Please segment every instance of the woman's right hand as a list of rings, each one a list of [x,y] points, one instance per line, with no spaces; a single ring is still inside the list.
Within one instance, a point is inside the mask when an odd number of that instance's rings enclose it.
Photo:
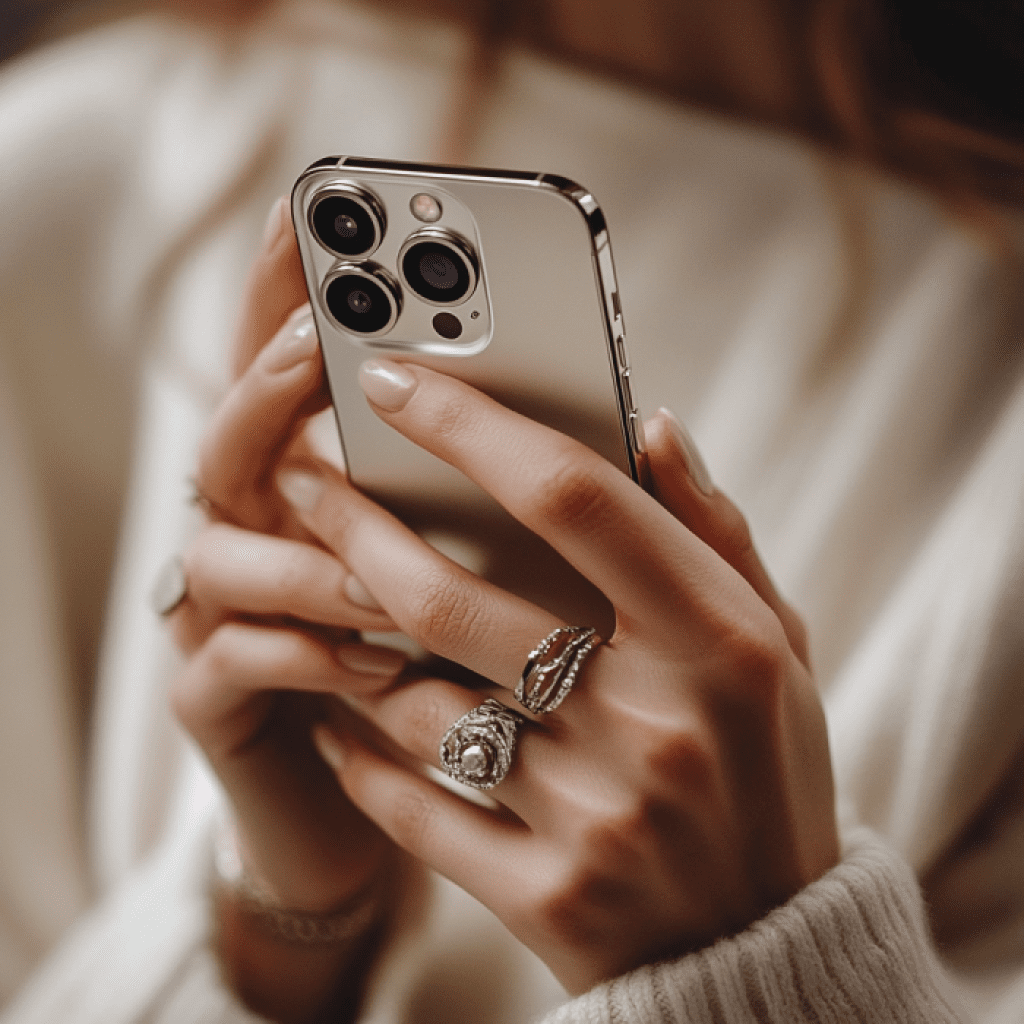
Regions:
[[[252,275],[235,350],[236,380],[214,417],[201,446],[195,484],[209,521],[183,557],[188,594],[168,617],[168,624],[187,661],[171,692],[175,715],[202,749],[230,799],[242,862],[251,881],[275,905],[307,914],[331,914],[395,864],[396,848],[347,798],[311,743],[310,730],[340,693],[355,694],[398,674],[406,659],[398,652],[361,643],[355,631],[388,632],[396,627],[352,574],[296,523],[270,483],[280,457],[305,447],[299,424],[328,403],[315,331],[307,307],[293,308],[304,295],[294,238],[280,205]],[[337,984],[347,967],[327,950],[270,949],[265,935],[249,934],[221,901],[220,952],[243,997],[254,1008],[279,1020],[315,1019],[319,1002],[337,998]]]
[[[353,630],[386,631],[395,627],[336,556],[301,539],[262,485],[282,452],[302,442],[290,437],[318,389],[320,362],[309,312],[298,311],[259,354],[226,397],[204,441],[196,483],[211,519],[183,557],[188,596],[170,617],[170,626],[188,661],[172,690],[173,707],[180,721],[204,751],[232,802],[245,867],[261,889],[282,906],[313,913],[328,913],[365,885],[382,860],[387,844],[375,827],[351,806],[309,741],[311,723],[322,716],[323,697],[352,692],[398,674],[405,661],[399,652],[358,642]]]

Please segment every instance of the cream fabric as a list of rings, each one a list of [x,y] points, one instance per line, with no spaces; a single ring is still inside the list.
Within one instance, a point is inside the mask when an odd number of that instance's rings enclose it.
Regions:
[[[170,719],[163,698],[177,658],[146,606],[147,589],[164,557],[183,546],[197,524],[185,501],[195,442],[226,381],[225,353],[245,271],[271,203],[307,164],[327,153],[437,159],[445,115],[457,93],[464,41],[438,26],[379,19],[368,9],[313,2],[279,6],[254,27],[213,32],[155,16],[110,26],[10,64],[0,75],[0,451],[3,461],[0,771],[0,998],[8,998],[87,903],[96,905],[10,1007],[10,1021],[116,1022],[242,1019],[218,981],[205,946],[208,829],[217,791]],[[838,785],[852,816],[874,827],[921,878],[962,992],[982,1021],[1018,1020],[1024,1003],[1024,896],[1019,758],[1024,702],[1019,699],[1024,478],[1024,386],[1019,277],[984,240],[950,224],[925,196],[825,159],[799,142],[726,123],[517,54],[500,73],[471,162],[552,170],[583,181],[599,197],[611,226],[638,395],[647,411],[667,403],[687,420],[717,481],[747,511],[765,561],[807,618],[829,714]],[[546,970],[469,897],[437,880],[433,916],[385,965],[365,1021],[526,1021],[565,998]],[[1011,243],[1019,253],[1020,224],[1008,224]],[[859,891],[880,892],[883,870]],[[886,913],[911,898],[890,894]]]

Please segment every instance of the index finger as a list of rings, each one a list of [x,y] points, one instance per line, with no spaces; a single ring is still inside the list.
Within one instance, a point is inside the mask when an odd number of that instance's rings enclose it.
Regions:
[[[307,291],[295,234],[291,222],[287,197],[283,196],[274,203],[267,221],[262,245],[249,273],[244,292],[242,308],[232,350],[232,376],[236,379],[242,375],[256,356],[278,331],[296,308],[307,302]]]
[[[304,419],[328,405],[330,399],[323,380],[316,329],[307,306],[295,313],[260,352],[232,388],[216,412],[200,447],[196,477],[199,492],[223,518],[253,530],[272,530],[278,527],[282,509],[274,491],[269,486],[270,477]]]
[[[753,592],[748,583],[625,474],[583,444],[505,408],[463,382],[415,364],[378,359],[363,363],[359,381],[379,416],[413,442],[452,465],[488,492],[518,520],[549,543],[610,599],[620,616],[645,622],[670,620],[677,629],[681,612],[689,612],[690,621],[712,618],[749,606]]]

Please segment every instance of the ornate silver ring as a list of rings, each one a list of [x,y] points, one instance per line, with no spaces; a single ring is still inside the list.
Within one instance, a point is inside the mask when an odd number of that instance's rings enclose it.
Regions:
[[[537,714],[547,714],[557,709],[573,687],[584,661],[602,641],[592,627],[560,627],[545,637],[529,655],[520,680],[514,691],[514,698],[528,710]]]
[[[156,614],[162,617],[168,616],[185,600],[188,591],[183,559],[176,554],[170,558],[160,570],[150,595],[150,604]]]
[[[525,717],[493,698],[489,698],[480,705],[458,719],[448,730],[440,742],[439,755],[442,768],[448,776],[459,782],[481,790],[490,789],[502,781],[510,769],[519,727],[526,721]]]

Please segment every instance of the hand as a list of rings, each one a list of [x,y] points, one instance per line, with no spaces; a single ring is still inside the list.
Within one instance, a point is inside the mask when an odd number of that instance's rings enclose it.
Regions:
[[[352,805],[311,744],[310,731],[339,693],[353,693],[395,678],[405,659],[393,650],[360,644],[355,630],[388,631],[395,626],[344,564],[311,540],[271,485],[279,458],[310,452],[299,429],[303,417],[328,405],[315,334],[307,307],[293,308],[305,295],[294,237],[279,206],[276,225],[254,269],[235,352],[238,377],[215,416],[202,445],[195,481],[211,519],[184,557],[188,593],[169,618],[169,627],[188,660],[170,695],[178,717],[203,750],[231,800],[246,871],[272,901],[288,909],[320,914],[340,908],[375,876],[395,866],[398,851],[379,829]],[[250,1006],[279,1020],[311,1020],[329,1000],[338,1013],[338,986],[353,965],[331,949],[276,948],[221,901],[220,944],[227,971]]]
[[[397,758],[338,723],[317,730],[317,743],[351,799],[396,842],[484,902],[574,992],[649,961],[693,950],[743,928],[833,866],[839,853],[824,715],[808,668],[802,629],[761,568],[742,519],[724,496],[699,492],[667,418],[652,422],[651,461],[659,503],[584,446],[514,414],[458,381],[410,364],[371,361],[362,370],[363,387],[382,420],[475,480],[523,523],[546,540],[604,592],[616,609],[617,631],[586,662],[579,681],[557,712],[523,726],[510,774],[491,792],[499,803],[492,809],[477,806],[435,784],[408,764],[408,757],[436,766],[442,734],[485,696],[440,679],[383,684],[359,698],[364,713],[406,757]],[[437,553],[324,464],[302,459],[278,475],[302,523],[362,579],[399,627],[421,645],[492,680],[507,703],[531,647],[561,623],[545,611],[472,575]]]

